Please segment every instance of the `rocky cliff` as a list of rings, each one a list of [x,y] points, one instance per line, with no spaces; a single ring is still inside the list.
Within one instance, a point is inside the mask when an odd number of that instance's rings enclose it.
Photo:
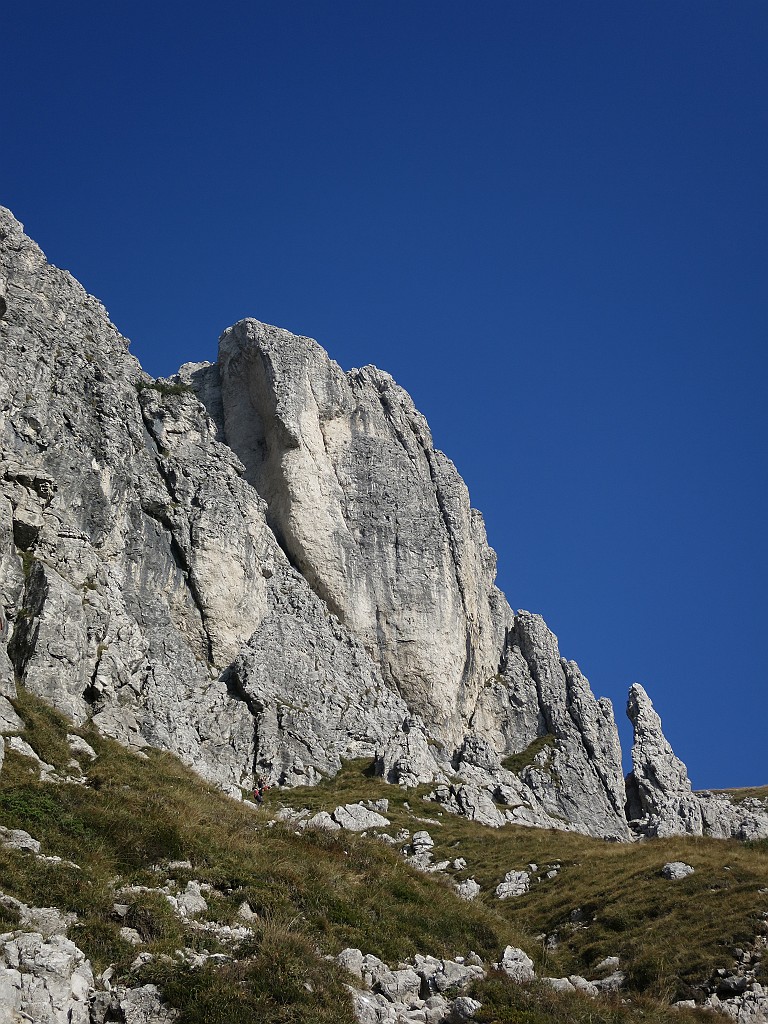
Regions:
[[[623,839],[632,836],[627,817],[645,829],[768,834],[768,820],[756,809],[747,827],[726,809],[707,815],[661,736],[640,688],[629,703],[638,738],[627,811],[619,742],[610,701],[596,699],[576,664],[561,658],[556,639],[538,615],[513,611],[495,585],[495,557],[462,479],[449,459],[434,448],[427,423],[389,375],[371,366],[345,373],[315,341],[248,319],[223,332],[217,364],[186,364],[175,378],[157,382],[143,372],[103,308],[67,273],[51,266],[8,211],[0,208],[0,718],[1,732],[19,730],[9,699],[21,684],[80,723],[91,717],[102,732],[138,749],[148,744],[172,751],[205,777],[237,796],[261,771],[282,784],[312,783],[337,771],[344,759],[365,757],[392,783],[433,785],[434,800],[488,824],[523,823]]]

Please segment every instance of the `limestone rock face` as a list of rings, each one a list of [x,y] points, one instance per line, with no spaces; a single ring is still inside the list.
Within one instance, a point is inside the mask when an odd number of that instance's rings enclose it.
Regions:
[[[378,663],[384,676],[446,741],[459,742],[483,684],[496,673],[510,611],[494,586],[495,557],[487,545],[481,515],[470,508],[467,489],[449,459],[434,449],[428,425],[406,393],[385,373],[371,366],[345,374],[314,341],[246,319],[222,335],[219,358],[226,440],[246,466],[246,476],[268,503],[268,520],[289,556],[324,602],[362,641]]]
[[[575,662],[560,658],[557,641],[540,616],[521,611],[516,617],[512,637],[527,666],[538,696],[538,710],[546,728],[541,731],[555,738],[549,752],[543,750],[520,775],[548,814],[579,824],[583,831],[625,839],[627,834],[623,810],[624,792],[620,745],[611,703],[605,698],[597,700]]]
[[[70,275],[51,267],[7,211],[0,211],[0,272],[6,280],[6,313],[0,325],[0,433],[2,440],[0,531],[3,620],[11,622],[9,645],[2,651],[25,686],[80,722],[91,715],[104,731],[138,747],[150,743],[174,751],[215,781],[230,788],[251,775],[253,719],[241,699],[234,698],[217,678],[217,661],[235,647],[230,620],[209,613],[216,589],[204,572],[207,545],[196,545],[196,559],[187,562],[184,552],[204,516],[215,518],[214,500],[237,507],[236,461],[227,450],[209,492],[195,486],[209,466],[189,461],[198,472],[175,479],[174,444],[158,448],[159,392],[139,390],[147,381],[103,309]],[[167,418],[187,430],[183,444],[201,454],[214,431],[192,395],[167,395]],[[230,586],[246,639],[260,594],[252,587],[245,608],[237,606],[237,572],[227,562],[225,549],[219,562],[232,579],[215,587]],[[252,516],[256,521],[261,503],[244,484]],[[268,545],[270,536],[262,517],[263,537]],[[243,537],[243,561],[250,554]]]
[[[378,670],[360,642],[326,610],[319,598],[309,590],[301,577],[286,565],[292,587],[270,588],[267,616],[246,643],[226,675],[231,690],[242,695],[255,719],[256,767],[282,784],[311,784],[338,771],[344,758],[378,758],[383,775],[394,771],[393,759],[401,751],[395,740],[410,721],[408,707],[399,695],[384,684]],[[418,778],[428,780],[441,774],[432,758],[419,764]]]
[[[32,1020],[47,1024],[89,1024],[90,1016],[88,997],[94,981],[90,963],[80,949],[62,934],[44,937],[40,932],[18,932],[0,935],[0,1006],[9,1020]]]
[[[291,565],[266,521],[264,500],[243,477],[243,466],[232,450],[219,441],[217,423],[197,398],[189,380],[193,374],[215,406],[217,377],[192,366],[174,385],[157,384],[145,376],[101,307],[70,275],[51,266],[7,210],[0,211],[0,271],[6,283],[0,359],[0,695],[15,696],[15,678],[80,723],[90,715],[103,732],[138,748],[149,744],[173,751],[207,778],[235,793],[252,779],[255,762],[278,774],[304,756],[309,774],[337,770],[342,756],[371,753],[394,739],[409,713],[406,704],[388,688],[358,640],[337,623]],[[313,740],[311,722],[295,721],[302,684],[319,722],[333,702],[336,718],[325,717],[323,733]],[[297,640],[287,662],[282,647]],[[268,685],[255,684],[275,669]],[[273,758],[275,734],[282,742]],[[286,781],[307,777],[288,772]]]
[[[692,790],[686,767],[674,754],[662,731],[661,721],[643,687],[635,683],[630,689],[626,713],[633,725],[634,739],[632,754],[633,771],[627,788],[631,787],[631,817],[657,813],[666,806],[670,798],[689,794]]]
[[[492,803],[500,781],[520,786],[501,766],[500,757],[522,751],[544,733],[556,738],[552,766],[534,765],[522,783],[530,819],[551,827],[553,819],[578,822],[583,830],[627,838],[620,750],[610,703],[597,703],[575,663],[561,663],[556,640],[538,616],[513,612],[495,585],[495,556],[487,543],[481,515],[470,507],[467,489],[449,459],[434,449],[428,426],[406,393],[386,374],[370,366],[345,374],[314,341],[247,319],[226,331],[220,341],[218,373],[221,399],[210,373],[198,393],[223,421],[225,440],[245,465],[246,477],[267,502],[267,519],[283,549],[327,607],[359,638],[386,681],[424,721],[426,731],[473,779],[454,803],[465,813],[497,826],[507,820]],[[434,756],[424,742],[425,730],[415,729],[406,741],[404,729],[385,749],[388,774],[411,785],[431,775]],[[477,761],[477,742],[485,743],[483,759]]]
[[[390,782],[411,786],[429,782],[445,807],[496,827],[510,822],[629,839],[618,737],[610,701],[596,699],[576,663],[561,658],[556,638],[538,615],[513,611],[495,585],[495,556],[455,466],[434,447],[427,423],[391,376],[371,366],[344,373],[316,342],[250,319],[221,335],[218,363],[188,363],[170,380],[155,381],[143,372],[104,310],[70,275],[51,266],[8,211],[0,212],[0,735],[21,729],[11,703],[19,683],[81,723],[90,718],[102,732],[138,749],[149,745],[174,752],[209,780],[237,796],[259,773],[282,785],[311,784],[339,770],[344,759],[365,758]],[[692,799],[686,775],[639,701],[639,750],[630,800],[631,817],[725,836],[763,827],[743,807],[737,824],[727,801]]]

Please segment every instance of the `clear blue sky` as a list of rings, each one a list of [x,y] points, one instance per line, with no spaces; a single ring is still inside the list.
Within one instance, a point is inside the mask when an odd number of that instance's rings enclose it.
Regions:
[[[202,4],[99,2],[9,4],[2,15],[0,195],[56,264],[68,268],[103,302],[149,372],[169,375],[182,361],[215,357],[219,332],[248,315],[317,338],[345,369],[373,362],[393,373],[428,417],[438,446],[455,459],[499,556],[499,581],[513,606],[541,612],[600,694],[611,696],[622,724],[627,687],[637,679],[647,687],[697,787],[768,783],[767,613],[768,113],[768,3],[746,0],[495,2],[328,0]]]

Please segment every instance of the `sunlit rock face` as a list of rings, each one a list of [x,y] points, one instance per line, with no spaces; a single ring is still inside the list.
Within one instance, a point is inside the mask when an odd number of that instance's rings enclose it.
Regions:
[[[383,675],[448,743],[460,741],[484,683],[497,673],[511,611],[495,587],[495,557],[486,541],[482,517],[470,507],[468,492],[452,463],[433,447],[429,427],[408,396],[389,375],[371,366],[345,374],[315,342],[249,319],[234,326],[221,338],[219,359],[226,439],[246,467],[246,477],[267,501],[268,520],[289,557],[326,604],[362,640],[379,665]]]
[[[188,383],[157,384],[144,374],[102,307],[68,274],[52,267],[7,211],[0,211],[0,271],[5,302],[0,365],[0,599],[1,603],[0,700],[14,695],[17,680],[79,722],[91,716],[101,730],[132,746],[154,745],[174,752],[206,777],[236,794],[252,781],[255,764],[278,744],[275,770],[303,780],[338,769],[342,757],[375,756],[384,739],[391,743],[410,714],[406,705],[384,682],[364,648],[346,628],[332,622],[327,609],[288,560],[267,523],[265,501],[244,478],[242,463],[220,439],[217,425]],[[323,695],[343,677],[348,703],[378,710],[365,722],[338,712],[317,744],[291,729],[285,709],[295,709],[301,688],[312,695],[319,716]],[[294,647],[290,684],[270,666],[283,665],[286,615],[306,650]],[[266,684],[255,686],[255,672],[234,671],[255,650]]]
[[[447,808],[497,827],[510,822],[629,839],[618,737],[609,701],[596,699],[576,663],[561,658],[556,639],[539,615],[513,611],[495,585],[495,556],[455,466],[434,447],[426,421],[389,375],[373,367],[343,372],[316,342],[248,319],[223,332],[217,363],[186,364],[171,380],[155,381],[143,372],[101,305],[67,273],[52,267],[8,211],[0,210],[0,735],[19,731],[11,701],[21,684],[81,723],[90,717],[102,731],[131,746],[167,749],[235,796],[261,772],[282,785],[315,783],[352,758],[366,758],[388,781],[409,785],[432,783],[432,796]],[[653,783],[644,781],[643,765],[660,759],[645,740],[629,811],[650,832],[662,822]],[[744,825],[696,805],[725,834]],[[661,796],[685,797],[682,775]]]
[[[467,489],[452,463],[433,447],[430,430],[408,395],[385,373],[371,366],[344,373],[315,341],[247,319],[223,333],[219,350],[220,409],[226,441],[244,464],[247,478],[267,502],[267,519],[286,554],[321,599],[363,643],[386,680],[423,719],[430,734],[468,770],[485,772],[498,786],[506,781],[499,757],[524,750],[542,733],[553,734],[555,766],[530,768],[525,789],[541,822],[578,821],[580,827],[625,835],[624,795],[618,739],[610,705],[597,703],[575,664],[561,662],[556,640],[537,616],[515,615],[495,585],[496,559],[487,542],[481,514],[471,508]],[[496,754],[495,764],[472,764],[465,742],[468,734],[484,737]]]

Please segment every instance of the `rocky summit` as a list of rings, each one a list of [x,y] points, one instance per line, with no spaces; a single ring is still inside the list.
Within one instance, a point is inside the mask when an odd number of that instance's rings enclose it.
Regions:
[[[512,609],[494,583],[496,563],[483,524],[453,463],[434,447],[428,424],[390,375],[372,366],[344,372],[316,342],[248,318],[223,331],[217,363],[185,364],[174,377],[157,381],[144,372],[102,307],[70,274],[51,266],[9,211],[0,209],[0,732],[11,738],[22,728],[11,702],[20,686],[54,706],[78,726],[91,720],[100,733],[138,751],[149,746],[170,752],[238,800],[260,774],[283,786],[312,785],[337,773],[346,759],[369,758],[374,771],[392,784],[427,786],[434,802],[492,827],[515,823],[625,840],[641,835],[768,836],[768,816],[760,803],[694,793],[642,686],[631,689],[628,709],[635,731],[632,773],[625,782],[612,703],[595,697],[575,662],[561,658],[557,640],[540,616]]]

